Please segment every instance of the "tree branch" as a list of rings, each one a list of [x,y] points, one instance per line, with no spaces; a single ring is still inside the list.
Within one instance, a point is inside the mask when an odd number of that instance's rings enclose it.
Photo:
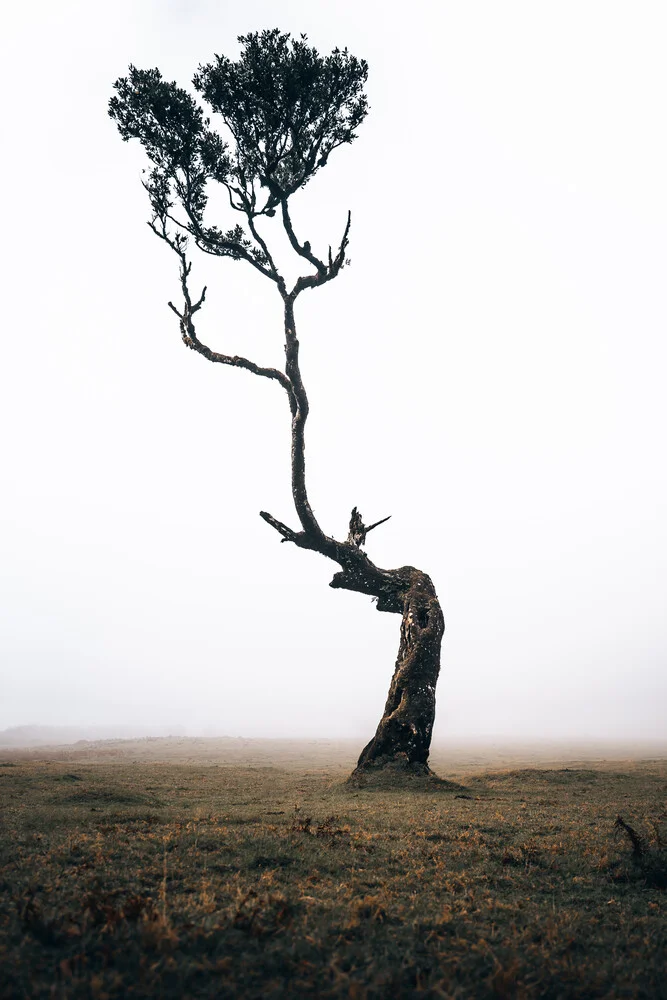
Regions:
[[[254,374],[278,381],[290,396],[292,391],[289,381],[283,373],[273,368],[262,367],[241,356],[228,356],[212,350],[200,341],[194,334],[194,329],[190,323],[190,331],[187,335],[182,332],[182,339],[187,346],[212,362],[246,369]],[[183,317],[181,317],[181,329],[183,332]],[[168,304],[173,308],[172,304]]]
[[[299,277],[291,293],[294,300],[305,289],[319,286],[335,278],[346,263],[345,255],[349,241],[349,234],[351,223],[351,212],[348,212],[348,216],[344,234],[335,257],[332,256],[331,248],[329,248],[329,265],[315,275],[311,275]]]
[[[167,213],[168,218],[194,238],[197,247],[207,254],[215,256],[230,256],[234,259],[244,260],[249,263],[264,276],[280,285],[281,279],[267,249],[255,231],[253,235],[259,243],[269,262],[271,269],[264,267],[242,244],[219,238],[213,239],[203,228],[192,205],[190,186],[187,177],[185,185],[174,175],[177,192],[182,206],[188,219],[189,224],[185,225]],[[250,220],[250,214],[243,209],[245,215]],[[225,185],[229,193],[229,186]]]
[[[295,531],[265,511],[261,511],[259,515],[281,535],[281,542],[292,542],[299,547],[317,552],[337,562],[343,567],[342,571],[335,573],[330,583],[333,589],[345,589],[377,598],[377,610],[386,612],[401,613],[403,609],[403,592],[410,586],[411,574],[415,571],[410,567],[403,567],[397,570],[383,570],[378,567],[352,542],[339,542],[327,536],[314,534],[305,531]]]
[[[358,548],[365,543],[367,533],[388,520],[392,516],[390,515],[367,527],[363,522],[362,516],[355,506],[351,513],[349,525],[348,542],[354,545]]]
[[[171,238],[166,231],[166,224],[163,219],[162,234],[153,223],[149,223],[152,230],[172,248],[180,259],[180,277],[184,303],[183,312],[180,312],[170,300],[167,305],[178,317],[183,341],[190,349],[194,350],[213,363],[219,363],[248,370],[253,374],[278,381],[286,391],[290,399],[290,406],[294,407],[294,390],[290,380],[284,373],[274,368],[260,366],[246,358],[237,355],[230,356],[214,351],[199,340],[192,319],[193,315],[199,310],[205,301],[206,287],[204,287],[199,299],[193,303],[189,291],[188,282],[191,266],[187,261],[182,244]]]
[[[284,280],[278,271],[267,244],[257,230],[251,212],[246,212],[246,215],[251,233],[257,244],[258,244],[268,260],[274,279],[277,283],[281,294],[285,295],[285,284]]]
[[[192,319],[205,302],[206,287],[196,301],[192,300],[188,284],[191,266],[185,255],[185,237],[179,234],[171,236],[167,229],[167,217],[157,216],[149,225],[155,234],[169,245],[179,258],[181,286],[184,304],[182,313],[171,301],[167,304],[178,318],[184,344],[211,361],[245,369],[255,374],[278,381],[288,393],[292,415],[292,489],[296,510],[302,525],[302,531],[295,531],[263,510],[259,515],[280,534],[282,541],[290,541],[300,547],[315,551],[338,563],[342,568],[331,581],[331,587],[351,590],[376,597],[378,610],[401,613],[402,608],[402,592],[408,584],[404,570],[384,570],[374,565],[352,538],[342,543],[324,534],[310,506],[305,486],[305,447],[304,430],[309,407],[298,361],[299,346],[294,323],[293,295],[285,295],[286,374],[274,368],[262,367],[244,357],[230,356],[215,352],[199,340]],[[364,534],[384,522],[386,518],[366,528],[358,515]],[[345,249],[350,217],[339,253]]]
[[[288,541],[292,542],[296,542],[300,533],[297,533],[265,511],[260,511],[260,516],[277,531],[284,537],[280,538],[282,542]]]
[[[283,224],[290,243],[297,254],[310,262],[317,269],[318,273],[326,273],[327,269],[326,265],[311,252],[310,242],[306,241],[302,246],[298,241],[294,232],[288,208],[288,200],[284,195],[281,199],[281,204]]]

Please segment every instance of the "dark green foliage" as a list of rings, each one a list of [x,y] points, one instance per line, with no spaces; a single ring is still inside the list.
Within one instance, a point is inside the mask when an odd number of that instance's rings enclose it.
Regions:
[[[208,128],[209,121],[193,98],[174,82],[166,83],[157,69],[145,71],[130,65],[129,76],[115,82],[116,95],[109,102],[109,115],[116,121],[122,138],[127,141],[131,138],[138,138],[154,166],[144,184],[149,196],[153,212],[152,227],[160,223],[161,235],[166,238],[169,220],[177,227],[170,238],[176,247],[185,249],[188,234],[194,235],[201,248],[218,255],[241,259],[249,255],[258,257],[261,264],[265,260],[262,254],[252,254],[250,242],[239,225],[222,234],[217,227],[204,226],[204,213],[207,203],[206,185],[210,177],[225,184],[232,166],[227,145]],[[185,210],[185,219],[176,220],[172,212],[175,202]]]
[[[363,87],[367,77],[367,63],[338,48],[325,58],[306,44],[306,35],[297,40],[276,29],[239,37],[243,51],[238,63],[219,55],[212,64],[200,66],[193,84],[215,111],[223,117],[237,144],[234,172],[235,192],[245,207],[249,205],[254,213],[269,211],[307,182],[337,146],[351,142],[368,109]],[[255,182],[269,189],[269,198],[262,208],[257,207]]]
[[[109,114],[117,123],[122,139],[138,138],[152,162],[172,174],[178,169],[193,173],[201,169],[200,152],[206,133],[206,125],[202,110],[191,96],[174,82],[166,83],[158,69],[142,70],[130,65],[128,77],[119,79],[113,87],[118,93],[109,101]],[[224,156],[224,146],[219,151]]]
[[[211,129],[211,122],[194,98],[174,82],[166,82],[158,69],[142,70],[130,65],[128,75],[116,81],[108,110],[124,140],[139,139],[153,165],[145,184],[153,208],[152,228],[178,250],[183,251],[190,235],[206,253],[246,260],[269,273],[267,254],[253,244],[239,224],[226,231],[204,224],[208,181],[215,181],[225,187],[232,208],[243,213],[249,221],[260,214],[270,215],[319,170],[335,147],[352,141],[368,110],[363,88],[368,73],[366,63],[337,48],[326,58],[307,45],[305,35],[296,40],[276,29],[239,37],[242,52],[237,62],[218,55],[212,64],[200,66],[193,85],[226,126],[230,142]],[[185,214],[176,216],[175,207]]]

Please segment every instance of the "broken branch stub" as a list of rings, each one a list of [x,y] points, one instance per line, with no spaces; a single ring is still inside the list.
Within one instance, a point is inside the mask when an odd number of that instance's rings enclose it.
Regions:
[[[355,505],[352,511],[349,525],[348,542],[354,545],[358,548],[365,543],[367,533],[390,519],[391,514],[369,526],[364,525],[362,516]]]

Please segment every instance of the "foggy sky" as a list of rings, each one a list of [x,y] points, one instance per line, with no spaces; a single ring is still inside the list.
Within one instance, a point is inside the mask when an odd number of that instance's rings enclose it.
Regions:
[[[24,724],[184,725],[191,733],[370,737],[380,717],[398,645],[399,616],[380,614],[364,596],[327,588],[336,565],[286,544],[257,516],[260,509],[295,524],[289,485],[289,409],[279,385],[209,363],[184,348],[166,300],[179,298],[177,261],[146,227],[150,209],[140,184],[143,151],[121,141],[105,110],[113,82],[133,62],[187,86],[200,61],[238,52],[236,35],[269,27],[305,33],[321,52],[343,45],[369,62],[370,113],[355,144],[335,151],[326,168],[292,201],[296,232],[320,254],[338,241],[351,208],[350,266],[331,284],[300,296],[297,315],[303,373],[311,403],[306,455],[311,500],[324,531],[344,537],[354,504],[369,522],[393,515],[368,538],[368,555],[382,567],[412,564],[432,574],[446,619],[435,736],[666,736],[667,652],[666,298],[667,233],[664,14],[661,4],[411,3],[123,0],[113,5],[65,2],[15,5],[5,16],[3,47],[2,272],[4,279],[0,404],[4,442],[0,474],[0,727]],[[212,348],[282,365],[281,303],[271,283],[241,263],[207,260],[193,256],[192,288],[210,287],[197,331]],[[219,199],[221,226],[234,224]]]

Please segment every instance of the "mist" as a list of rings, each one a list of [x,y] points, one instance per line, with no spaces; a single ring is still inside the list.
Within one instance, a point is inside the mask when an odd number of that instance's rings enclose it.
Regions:
[[[398,648],[399,616],[377,613],[369,598],[328,588],[335,565],[280,541],[258,512],[294,522],[289,479],[289,409],[278,385],[208,363],[184,349],[168,300],[179,296],[176,262],[149,230],[141,150],[122,143],[105,111],[113,82],[133,63],[187,86],[200,62],[239,51],[235,36],[268,27],[304,33],[321,52],[339,45],[368,60],[370,113],[353,145],[340,149],[294,201],[295,228],[321,252],[339,240],[351,209],[350,268],[297,303],[302,368],[312,406],[306,438],[310,497],[324,531],[342,537],[355,504],[368,522],[392,515],[367,541],[368,554],[379,566],[415,565],[433,577],[447,621],[434,738],[664,739],[667,695],[667,477],[665,469],[667,141],[663,124],[667,77],[658,4],[629,8],[574,4],[335,4],[254,0],[244,3],[121,2],[113,5],[74,3],[18,5],[7,14],[3,44],[3,115],[11,152],[2,161],[5,300],[0,402],[4,441],[0,478],[0,728],[28,725],[253,737],[370,738],[380,717]],[[193,258],[192,284],[209,286],[198,330],[210,347],[279,367],[283,356],[280,302],[272,286],[241,263]]]

